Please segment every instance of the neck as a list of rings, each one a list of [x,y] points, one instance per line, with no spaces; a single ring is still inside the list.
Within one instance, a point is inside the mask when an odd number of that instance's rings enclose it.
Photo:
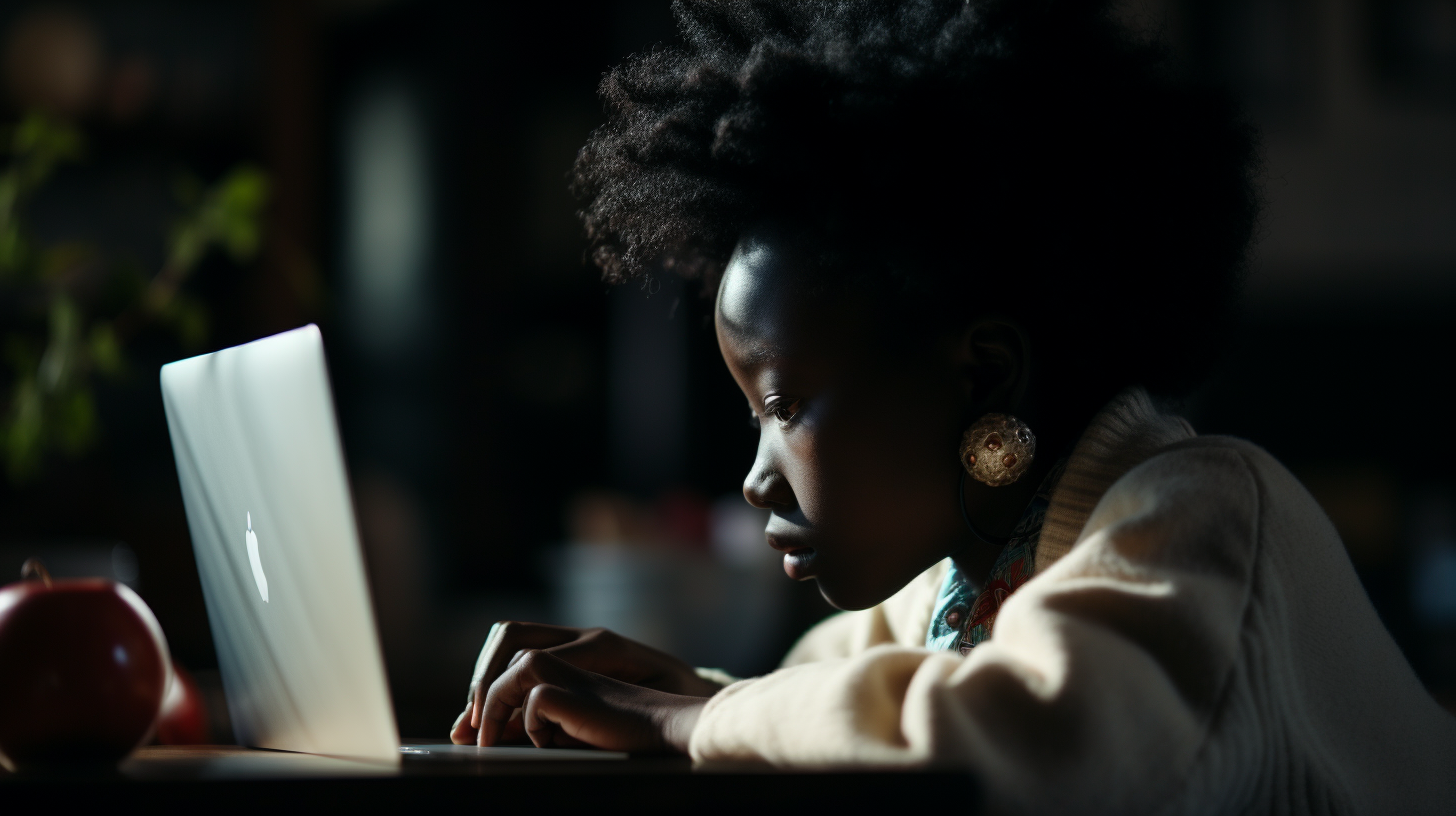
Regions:
[[[963,531],[964,545],[951,556],[962,573],[978,586],[983,586],[990,571],[1025,508],[1031,501],[1046,470],[1039,461],[1013,484],[991,487],[971,479],[965,479],[962,498],[965,503],[965,517],[980,535],[976,535],[970,530]]]

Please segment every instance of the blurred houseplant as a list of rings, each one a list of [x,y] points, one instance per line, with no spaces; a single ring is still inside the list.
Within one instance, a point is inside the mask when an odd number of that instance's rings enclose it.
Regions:
[[[85,140],[74,126],[33,113],[0,133],[0,148],[10,160],[0,176],[0,338],[3,366],[0,370],[0,450],[10,482],[19,483],[38,477],[49,452],[78,455],[95,443],[99,428],[93,389],[94,377],[120,378],[126,370],[126,345],[140,330],[155,325],[172,330],[185,348],[197,349],[207,338],[207,316],[203,304],[180,288],[211,247],[220,246],[238,264],[253,258],[260,245],[260,215],[267,196],[267,179],[258,169],[240,165],[209,188],[189,178],[177,185],[182,210],[167,236],[163,267],[150,275],[129,264],[105,257],[93,246],[69,241],[43,246],[30,235],[24,217],[25,206],[60,164],[81,159]]]

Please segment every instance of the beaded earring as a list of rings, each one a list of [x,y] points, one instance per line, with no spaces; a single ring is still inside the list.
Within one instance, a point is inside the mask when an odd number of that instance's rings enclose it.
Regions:
[[[1013,416],[1005,414],[987,413],[965,430],[960,447],[960,459],[967,473],[978,481],[991,486],[1001,486],[1013,483],[1026,472],[1033,460],[1036,449],[1036,437],[1025,423]]]

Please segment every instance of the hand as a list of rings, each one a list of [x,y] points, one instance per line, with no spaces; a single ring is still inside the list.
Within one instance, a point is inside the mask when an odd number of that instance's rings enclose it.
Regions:
[[[533,650],[520,653],[490,687],[480,708],[472,707],[470,720],[479,730],[479,745],[496,745],[512,722],[518,722],[536,747],[591,747],[617,751],[687,753],[690,735],[707,700],[701,697],[672,694],[620,681],[578,668],[547,651]]]
[[[691,666],[665,653],[603,629],[582,629],[528,623],[502,622],[492,626],[477,662],[469,687],[466,707],[452,727],[450,739],[457,744],[481,743],[476,712],[483,707],[485,694],[517,656],[527,650],[542,650],[580,669],[627,683],[677,695],[708,697],[720,690],[717,684],[699,677]],[[525,741],[520,718],[515,718],[496,742]]]

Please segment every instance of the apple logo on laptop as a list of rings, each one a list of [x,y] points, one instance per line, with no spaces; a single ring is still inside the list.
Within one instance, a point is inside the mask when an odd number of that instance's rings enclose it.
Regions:
[[[251,570],[261,597],[265,603],[269,601],[268,583],[262,567],[258,546],[257,538],[252,528],[250,511],[247,516],[246,544]]]

